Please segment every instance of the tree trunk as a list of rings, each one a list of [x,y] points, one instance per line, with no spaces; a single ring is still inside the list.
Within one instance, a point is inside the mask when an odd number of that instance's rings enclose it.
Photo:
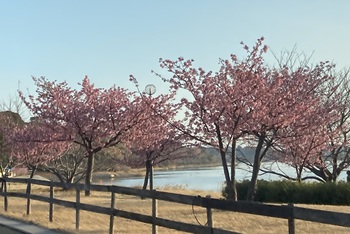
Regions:
[[[235,164],[236,166],[236,140],[233,140],[232,142],[232,146],[231,163],[231,176],[232,194],[232,199],[235,201],[237,201],[238,197],[237,194],[236,181],[235,176],[236,178]]]
[[[300,183],[301,183],[302,179],[302,166],[300,166],[296,165],[297,182]]]
[[[86,188],[85,192],[85,196],[89,196],[91,195],[90,186],[92,181],[92,177],[94,161],[94,156],[93,152],[89,152],[88,154],[88,158],[86,174],[85,183]]]
[[[333,155],[333,159],[332,172],[332,182],[337,183],[338,173],[337,175],[338,161],[338,157],[335,155]]]
[[[143,190],[146,190],[147,188],[148,182],[150,175],[150,171],[151,165],[150,160],[147,160],[146,163],[146,172],[143,185]]]
[[[33,178],[37,168],[37,166],[34,166],[32,170],[29,178],[32,179]]]
[[[332,177],[332,173],[326,168],[321,168],[310,166],[312,167],[307,167],[312,173],[319,177],[325,182],[331,182]]]
[[[154,188],[154,182],[153,184],[154,180],[153,182],[154,177],[153,179],[154,176],[153,171],[153,161],[151,161],[150,166],[150,176],[149,174],[150,182],[150,190],[152,191]]]
[[[222,139],[220,129],[218,125],[216,124],[215,123],[217,137],[218,137],[219,148],[222,164],[224,172],[227,189],[227,199],[234,199],[233,196],[233,189],[232,184],[229,173],[226,157],[226,152],[224,151]]]
[[[72,184],[75,182],[75,176],[71,175],[73,176],[71,176],[67,179],[67,183]]]
[[[64,184],[65,183],[66,183],[65,179],[63,177],[60,173],[52,173],[59,179],[60,183]]]
[[[227,189],[227,199],[232,200],[234,200],[234,196],[232,180],[230,178],[227,162],[225,155],[225,153],[221,152],[220,154],[221,156],[222,164],[224,172],[226,185]]]
[[[251,180],[248,188],[247,195],[247,200],[249,201],[253,201],[255,197],[257,182],[258,174],[260,169],[261,157],[260,158],[261,151],[263,147],[264,140],[264,136],[259,136],[259,139],[258,144],[255,151],[254,159],[253,170]]]
[[[31,173],[29,177],[31,180],[34,176],[35,172],[37,168],[37,166],[33,166]],[[29,182],[27,185],[26,192],[27,195],[30,194],[31,190],[31,186]]]

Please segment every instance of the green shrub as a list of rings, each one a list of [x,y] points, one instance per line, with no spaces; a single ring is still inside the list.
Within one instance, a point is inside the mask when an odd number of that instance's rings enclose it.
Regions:
[[[257,189],[255,197],[255,201],[259,202],[282,203],[292,203],[315,204],[344,205],[350,205],[350,184],[345,182],[333,183],[323,183],[315,182],[311,183],[305,182],[300,183],[296,182],[283,180],[284,181],[271,181],[259,180],[257,184]],[[246,180],[241,182],[237,183],[238,200],[245,200],[250,181]],[[222,192],[223,196],[226,197],[227,191],[225,186]]]

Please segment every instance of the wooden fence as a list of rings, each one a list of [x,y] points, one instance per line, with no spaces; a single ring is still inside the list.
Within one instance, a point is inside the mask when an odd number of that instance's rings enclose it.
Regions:
[[[31,211],[31,200],[36,200],[49,203],[49,219],[52,223],[54,214],[54,205],[59,205],[76,209],[76,229],[79,229],[80,219],[80,210],[82,210],[109,215],[110,221],[109,233],[114,233],[114,218],[115,216],[137,221],[147,223],[152,225],[152,233],[157,233],[157,226],[160,226],[181,231],[193,233],[237,233],[237,232],[219,229],[213,226],[212,217],[212,209],[245,213],[285,219],[288,220],[288,229],[290,234],[295,233],[295,219],[335,225],[339,226],[350,227],[350,214],[326,211],[296,207],[292,204],[286,205],[273,205],[250,202],[234,201],[215,199],[208,197],[193,196],[157,191],[156,190],[148,191],[134,188],[115,186],[91,185],[89,190],[108,192],[111,194],[111,200],[110,207],[103,207],[95,205],[80,203],[80,192],[86,189],[85,184],[64,184],[57,182],[30,179],[8,178],[0,178],[2,185],[0,196],[3,196],[5,212],[8,210],[8,201],[9,197],[21,197],[27,199],[27,214],[29,215]],[[204,207],[207,211],[207,225],[203,226],[180,222],[157,217],[157,202],[158,200]],[[115,208],[115,194],[120,194],[137,196],[152,199],[152,216],[121,210]],[[74,202],[58,199],[54,197],[54,187],[68,188],[76,190],[76,201]],[[7,190],[7,182],[20,183],[24,183],[28,186],[25,193],[11,192]],[[31,194],[31,184],[41,185],[49,187],[49,196],[43,196]]]

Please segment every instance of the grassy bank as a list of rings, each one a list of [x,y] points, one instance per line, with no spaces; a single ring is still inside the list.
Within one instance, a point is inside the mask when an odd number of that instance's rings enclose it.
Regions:
[[[109,223],[109,216],[82,211],[80,215],[81,219],[79,232],[75,230],[75,210],[56,205],[54,209],[54,222],[50,223],[48,219],[48,214],[49,204],[32,200],[32,212],[28,217],[26,214],[26,199],[9,197],[9,208],[8,212],[4,212],[3,201],[1,198],[0,214],[8,216],[28,222],[32,222],[48,228],[54,229],[63,230],[69,233],[108,233]],[[288,233],[287,220],[239,213],[218,211],[213,211],[214,226],[216,227],[243,233]],[[201,224],[205,224],[206,220],[206,212],[204,208],[190,206],[161,201],[159,201],[158,208],[159,206],[158,216],[164,218],[188,223],[197,224],[196,217]],[[151,199],[142,200],[138,197],[122,195],[117,195],[116,204],[116,208],[124,210],[149,215],[151,215]],[[350,230],[347,228],[296,220],[296,233],[348,233]],[[115,220],[115,233],[151,233],[151,225],[116,217]],[[86,197],[81,194],[81,202],[89,204],[97,204],[101,206],[110,207],[110,193],[94,192],[91,197]],[[192,195],[206,196],[208,192],[204,191],[183,190],[177,187],[165,187],[157,189],[159,190]],[[350,207],[346,206],[299,205],[304,207],[341,212],[350,213]],[[58,190],[54,193],[56,198],[72,201],[75,201],[75,192]],[[33,193],[48,196],[48,192],[47,188],[36,185],[33,188]],[[25,191],[24,185],[10,184],[9,191]],[[183,233],[180,232],[159,227],[159,233]],[[212,197],[220,198],[220,193],[211,193]]]

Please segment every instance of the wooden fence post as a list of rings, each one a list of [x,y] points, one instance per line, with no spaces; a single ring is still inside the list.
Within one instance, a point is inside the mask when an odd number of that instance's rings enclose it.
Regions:
[[[28,179],[27,190],[26,189],[27,201],[27,210],[26,212],[28,216],[31,212],[31,202],[30,198],[31,190],[31,179]]]
[[[214,228],[213,227],[212,211],[211,207],[206,207],[207,217],[207,224],[210,229]],[[207,195],[206,198],[209,199],[212,197],[209,195]]]
[[[77,188],[76,191],[76,230],[79,230],[80,220],[80,189]]]
[[[8,211],[8,203],[7,188],[7,182],[5,182],[7,181],[3,182],[4,199],[4,210],[7,211]]]
[[[158,229],[156,224],[154,222],[157,217],[158,214],[157,209],[158,200],[155,197],[156,190],[151,190],[152,192],[152,216],[153,220],[152,225],[152,234],[157,234],[157,229]]]
[[[289,234],[295,234],[295,226],[294,211],[294,206],[291,202],[290,204],[289,202],[288,207],[290,207],[291,211],[290,212],[290,217],[288,219],[288,226]]]
[[[49,211],[49,221],[52,222],[53,222],[53,217],[54,205],[53,201],[54,195],[54,190],[53,185],[51,180],[50,183],[50,196]]]
[[[110,224],[109,233],[112,234],[114,233],[114,216],[115,200],[115,192],[111,192],[111,209],[110,220]]]

